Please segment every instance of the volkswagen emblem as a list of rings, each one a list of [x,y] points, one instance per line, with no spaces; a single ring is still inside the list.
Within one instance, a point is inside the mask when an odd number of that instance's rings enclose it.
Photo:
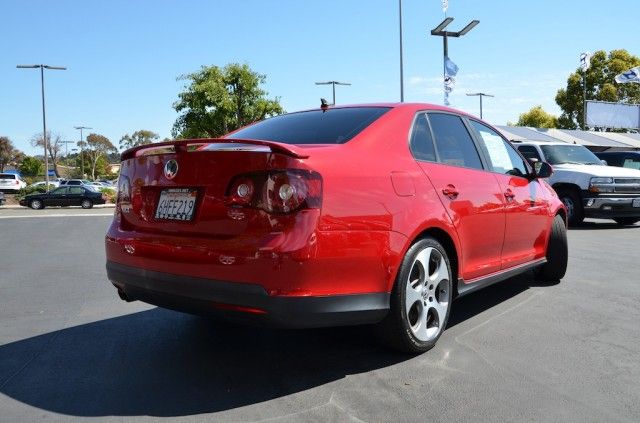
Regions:
[[[164,167],[164,174],[167,179],[173,179],[176,175],[178,171],[178,164],[176,160],[172,159],[172,160],[167,161]]]

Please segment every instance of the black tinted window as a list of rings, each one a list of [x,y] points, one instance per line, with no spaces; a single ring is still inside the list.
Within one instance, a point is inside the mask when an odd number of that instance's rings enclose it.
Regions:
[[[536,148],[532,146],[526,146],[522,145],[517,147],[517,148],[523,156],[527,159],[534,159],[538,161],[542,161],[541,160],[540,156]]]
[[[410,144],[411,150],[415,158],[421,160],[432,161],[436,161],[435,151],[431,134],[426,114],[423,113],[418,115],[414,123],[412,130]]]
[[[330,109],[324,112],[319,110],[282,115],[270,118],[238,131],[228,136],[228,138],[239,139],[254,139],[272,141],[290,144],[339,144],[347,142],[390,109],[389,108],[377,107],[360,107],[354,108]]]
[[[439,161],[445,164],[473,168],[478,169],[482,169],[482,164],[476,148],[470,135],[460,117],[451,114],[433,113],[429,113],[429,120],[434,134],[436,147],[439,155]]]

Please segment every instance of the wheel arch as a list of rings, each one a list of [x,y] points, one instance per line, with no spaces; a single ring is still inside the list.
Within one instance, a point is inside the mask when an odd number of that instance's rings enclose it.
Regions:
[[[407,246],[404,252],[403,257],[411,246],[420,240],[426,237],[431,237],[438,241],[444,248],[449,258],[452,272],[452,284],[454,292],[454,297],[457,296],[457,282],[459,271],[460,262],[457,247],[453,237],[445,230],[439,227],[432,226],[424,229],[415,236]]]
[[[581,188],[577,185],[573,183],[560,182],[552,185],[552,188],[557,192],[560,190],[572,190],[576,192],[579,196],[580,199],[581,197]]]

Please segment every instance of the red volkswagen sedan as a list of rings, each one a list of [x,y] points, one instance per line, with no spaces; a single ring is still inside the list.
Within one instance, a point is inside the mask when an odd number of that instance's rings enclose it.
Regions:
[[[454,298],[534,268],[541,280],[558,280],[564,276],[567,264],[566,211],[544,178],[553,172],[549,164],[541,163],[534,170],[492,126],[462,112],[434,105],[405,103],[329,107],[278,116],[248,126],[219,139],[182,140],[137,147],[123,153],[116,213],[106,237],[107,274],[123,300],[139,300],[167,308],[287,327],[312,327],[377,323],[391,344],[405,351],[420,352],[431,349],[445,328]]]

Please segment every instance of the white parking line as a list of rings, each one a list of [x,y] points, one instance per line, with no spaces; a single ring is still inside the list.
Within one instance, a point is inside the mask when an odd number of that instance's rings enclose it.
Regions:
[[[72,217],[76,216],[85,217],[104,217],[109,216],[113,217],[113,213],[89,214],[63,214],[29,215],[15,215],[1,216],[0,214],[0,219],[6,219],[29,218],[38,218],[59,217]]]

